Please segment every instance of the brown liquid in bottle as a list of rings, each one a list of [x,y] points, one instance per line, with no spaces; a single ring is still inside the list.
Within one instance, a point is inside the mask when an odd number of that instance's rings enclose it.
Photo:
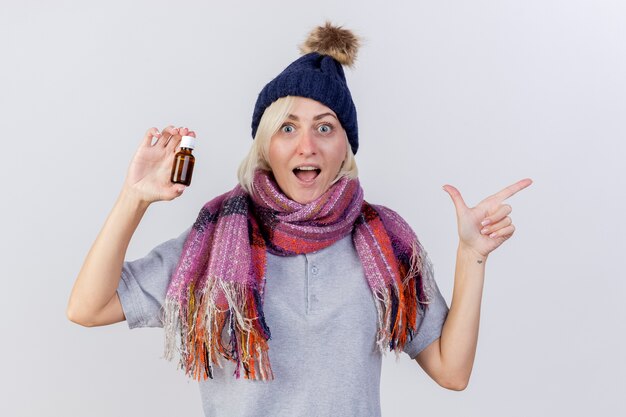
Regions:
[[[171,180],[174,183],[179,183],[188,186],[190,185],[195,162],[195,158],[192,154],[192,150],[190,148],[183,147],[180,151],[175,154],[174,162],[172,167]]]

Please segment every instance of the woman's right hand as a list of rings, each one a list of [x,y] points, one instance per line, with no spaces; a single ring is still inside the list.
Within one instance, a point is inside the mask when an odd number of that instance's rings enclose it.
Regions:
[[[89,327],[110,324],[125,320],[123,309],[117,291],[122,273],[125,255],[131,238],[150,203],[162,200],[172,200],[180,195],[185,187],[171,182],[171,170],[175,153],[183,135],[196,136],[185,128],[176,128],[169,126],[160,134],[156,128],[150,128],[146,133],[130,164],[122,191],[90,250],[76,279],[67,307],[67,316],[71,321]],[[152,145],[153,138],[158,140]]]
[[[185,128],[176,128],[170,125],[163,129],[161,133],[155,127],[148,129],[130,164],[124,185],[125,189],[140,200],[147,203],[164,200],[169,201],[181,195],[186,187],[181,184],[171,183],[171,172],[174,156],[181,141],[182,136],[187,135],[195,137],[195,133]],[[158,140],[152,145],[153,137]]]

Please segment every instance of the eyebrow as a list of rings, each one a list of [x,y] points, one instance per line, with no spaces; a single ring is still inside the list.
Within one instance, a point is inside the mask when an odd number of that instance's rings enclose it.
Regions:
[[[335,118],[336,120],[336,117],[331,113],[327,112],[313,117],[313,120],[316,121],[326,116],[331,116]],[[293,120],[298,121],[299,119],[298,117],[292,114],[290,114],[286,117]]]

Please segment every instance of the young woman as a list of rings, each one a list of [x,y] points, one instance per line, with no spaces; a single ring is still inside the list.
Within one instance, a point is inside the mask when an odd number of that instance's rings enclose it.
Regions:
[[[193,225],[179,236],[160,245],[144,258],[125,263],[126,246],[151,202],[178,198],[185,188],[169,182],[171,162],[182,135],[196,135],[186,128],[149,128],[131,164],[123,190],[86,259],[73,288],[68,307],[68,318],[84,326],[99,326],[127,320],[129,328],[153,326],[165,328],[167,359],[179,356],[181,369],[199,382],[205,415],[235,416],[302,415],[321,416],[380,416],[381,352],[407,353],[441,386],[458,391],[467,387],[475,356],[485,264],[488,255],[515,232],[504,200],[532,183],[529,179],[519,181],[469,209],[454,186],[445,186],[456,208],[459,238],[454,290],[449,310],[435,283],[427,254],[409,225],[391,209],[364,201],[354,156],[359,146],[356,112],[341,65],[352,65],[360,42],[352,32],[329,24],[315,29],[302,48],[303,55],[266,85],[258,97],[252,120],[253,145],[239,170],[239,185],[205,204]]]

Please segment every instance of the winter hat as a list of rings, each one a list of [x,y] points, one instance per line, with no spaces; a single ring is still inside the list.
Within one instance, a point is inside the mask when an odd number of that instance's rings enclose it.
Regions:
[[[342,65],[352,67],[356,59],[357,52],[360,45],[360,39],[350,31],[326,21],[325,26],[320,26],[312,30],[304,44],[300,46],[300,50],[303,55],[291,64],[263,88],[257,99],[252,118],[252,135],[254,139],[261,118],[266,108],[279,98],[287,96],[299,96],[313,99],[322,103],[334,111],[346,133],[354,155],[358,148],[358,130],[356,109],[347,85]]]

